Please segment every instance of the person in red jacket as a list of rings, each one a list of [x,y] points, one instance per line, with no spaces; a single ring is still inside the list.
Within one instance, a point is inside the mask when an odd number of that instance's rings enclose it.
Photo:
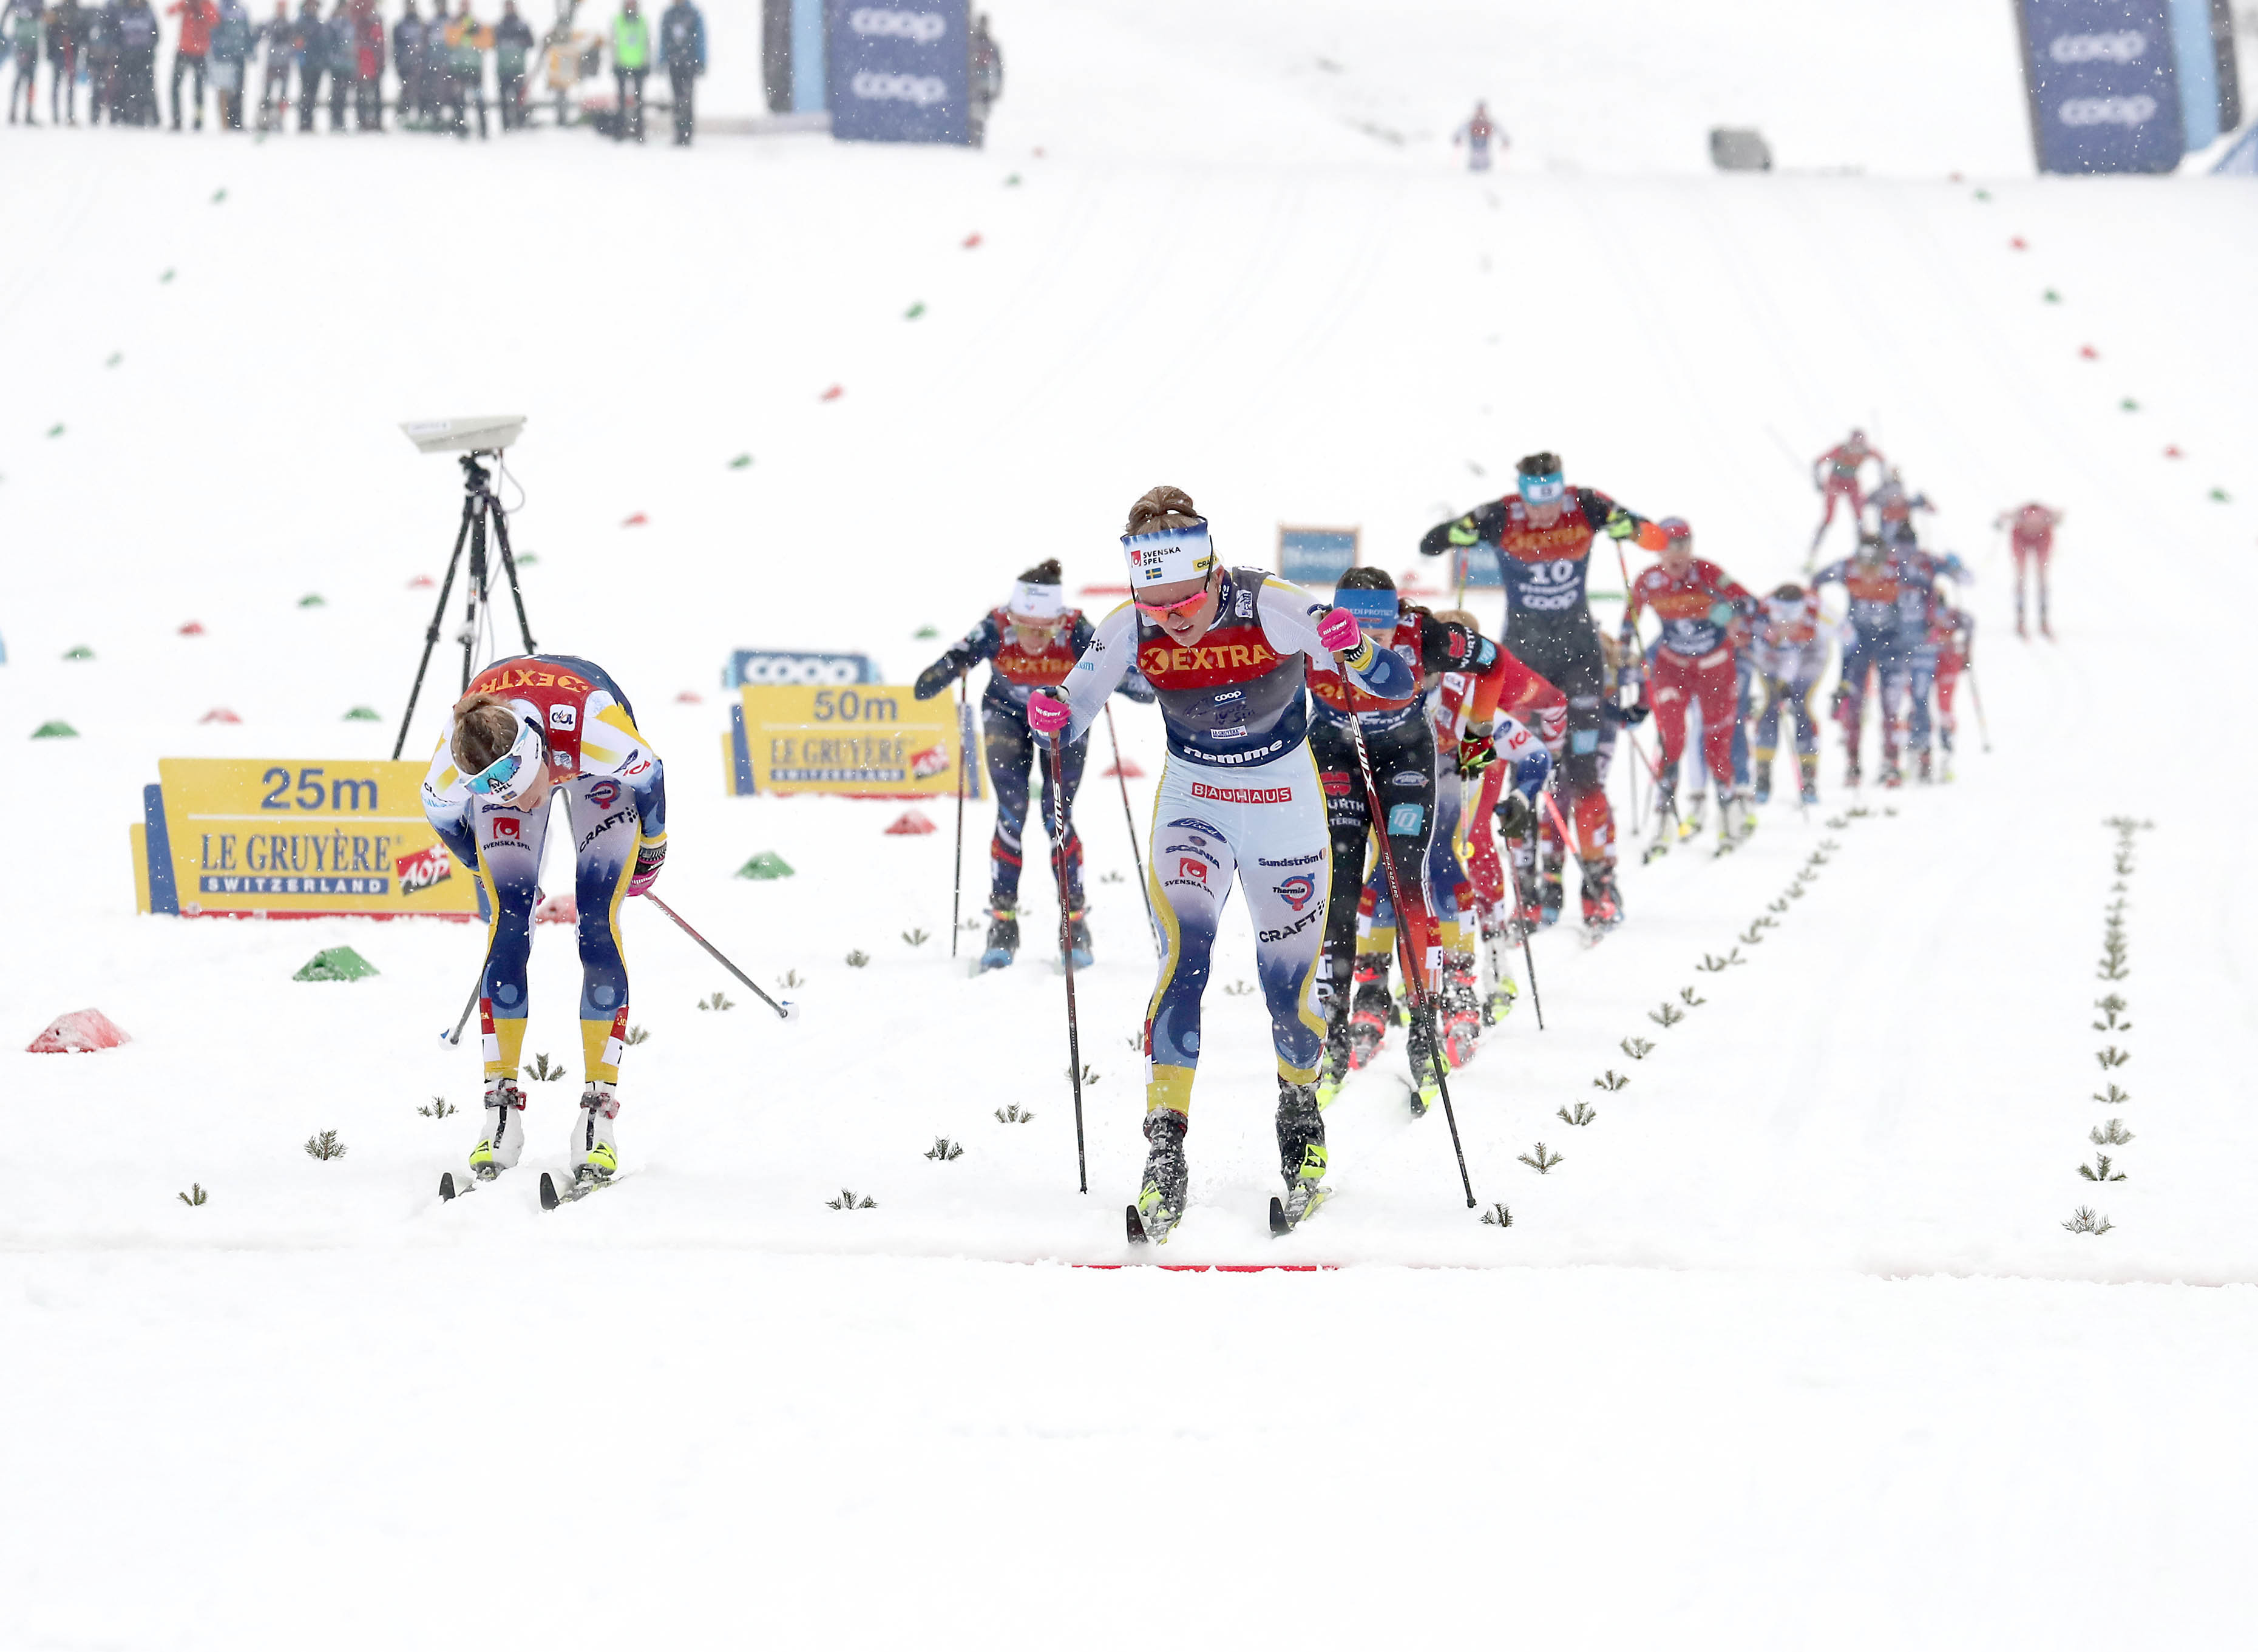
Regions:
[[[1658,565],[1633,578],[1622,626],[1623,640],[1636,649],[1637,619],[1651,607],[1661,623],[1661,635],[1652,661],[1646,693],[1662,742],[1657,847],[1666,846],[1676,772],[1685,743],[1686,704],[1698,701],[1702,720],[1704,758],[1720,799],[1720,839],[1726,846],[1738,840],[1754,823],[1747,803],[1736,788],[1731,748],[1738,719],[1738,687],[1733,628],[1757,606],[1754,597],[1716,566],[1694,556],[1692,528],[1675,516],[1658,523],[1665,538]]]
[[[2010,528],[2015,570],[2015,606],[2017,635],[2027,637],[2025,613],[2025,585],[2027,564],[2034,563],[2040,635],[2052,640],[2049,612],[2049,570],[2054,529],[2063,521],[2065,513],[2033,500],[1997,518],[1995,526]]]
[[[200,131],[203,124],[207,64],[211,31],[220,19],[216,0],[175,0],[165,9],[167,16],[178,16],[181,19],[170,80],[171,128],[177,132],[182,128],[181,98],[183,76],[193,73],[195,103],[194,128]]]

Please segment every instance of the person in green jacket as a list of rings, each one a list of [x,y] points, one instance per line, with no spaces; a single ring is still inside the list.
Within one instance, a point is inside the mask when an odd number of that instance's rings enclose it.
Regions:
[[[484,85],[484,53],[493,44],[493,34],[472,16],[470,0],[462,0],[457,17],[445,25],[443,37],[447,62],[446,98],[453,132],[466,140],[469,134],[465,113],[466,105],[476,107],[479,136],[483,141],[488,136]]]
[[[641,144],[644,138],[643,85],[651,62],[651,38],[649,25],[641,13],[637,0],[623,0],[621,12],[614,18],[612,32],[613,67],[618,89],[618,109],[614,138],[622,141],[630,135],[630,121],[634,140]]]

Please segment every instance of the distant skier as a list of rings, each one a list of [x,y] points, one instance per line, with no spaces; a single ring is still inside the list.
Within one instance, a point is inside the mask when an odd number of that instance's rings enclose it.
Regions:
[[[1937,653],[1935,687],[1937,704],[1937,731],[1942,751],[1941,781],[1950,782],[1955,778],[1954,763],[1956,722],[1956,698],[1961,675],[1972,665],[1973,617],[1966,610],[1940,603],[1935,612],[1932,636]]]
[[[1904,731],[1901,745],[1914,755],[1915,779],[1921,784],[1934,781],[1930,702],[1940,656],[1935,621],[1940,605],[1935,581],[1945,577],[1965,584],[1970,576],[1956,555],[1933,556],[1910,546],[1900,546],[1890,553],[1899,578],[1897,670],[1884,677],[1884,703],[1888,723]],[[1891,775],[1885,774],[1885,785],[1898,783]]]
[[[1018,908],[1032,766],[1040,767],[1042,829],[1054,846],[1049,857],[1054,883],[1064,869],[1074,961],[1078,968],[1092,962],[1083,878],[1083,848],[1072,825],[1071,806],[1085,766],[1087,737],[1066,748],[1063,762],[1068,831],[1063,845],[1059,842],[1060,806],[1047,760],[1040,760],[1026,720],[1030,692],[1061,684],[1089,644],[1093,628],[1080,610],[1065,606],[1061,564],[1051,558],[1023,572],[1005,604],[988,613],[964,638],[918,676],[913,691],[920,701],[935,698],[983,660],[991,664],[990,677],[981,703],[986,769],[998,803],[991,853],[991,879],[987,941],[979,964],[983,971],[1010,966],[1020,943]],[[1120,691],[1142,703],[1153,703],[1151,689],[1133,670],[1120,684]]]
[[[1422,555],[1438,556],[1480,543],[1492,546],[1499,557],[1509,622],[1505,640],[1523,662],[1567,694],[1566,753],[1551,782],[1578,839],[1584,922],[1593,936],[1604,933],[1621,920],[1613,816],[1600,774],[1603,656],[1586,593],[1591,547],[1600,533],[1622,541],[1652,527],[1595,489],[1566,485],[1559,457],[1548,451],[1526,456],[1518,464],[1519,490],[1431,528],[1419,542]],[[1558,861],[1545,874],[1550,888],[1545,910],[1557,915],[1561,904]],[[1568,848],[1548,826],[1548,849],[1564,857]]]
[[[1316,1206],[1328,1161],[1316,1089],[1325,1027],[1316,1001],[1329,868],[1324,789],[1308,745],[1304,662],[1347,670],[1362,694],[1394,700],[1409,691],[1411,670],[1397,654],[1361,633],[1355,617],[1258,568],[1225,568],[1190,496],[1174,487],[1156,487],[1132,505],[1123,541],[1134,598],[1104,617],[1059,693],[1042,689],[1028,696],[1028,724],[1043,736],[1079,739],[1134,664],[1158,692],[1169,752],[1154,804],[1149,883],[1163,950],[1145,1025],[1147,1164],[1129,1220],[1131,1238],[1164,1239],[1184,1211],[1189,1175],[1182,1145],[1202,1039],[1202,1004],[1217,929],[1234,880],[1243,888],[1256,939],[1256,973],[1269,1010],[1277,1072],[1276,1137],[1287,1191],[1273,1225],[1291,1225]]]
[[[584,982],[579,1013],[586,1084],[572,1134],[571,1163],[575,1182],[606,1182],[616,1173],[617,1071],[628,1031],[628,983],[618,919],[624,899],[650,889],[666,856],[664,765],[639,732],[627,696],[600,667],[576,656],[536,655],[504,659],[479,673],[453,710],[422,789],[425,814],[451,854],[483,880],[492,917],[479,1004],[486,1077],[482,1135],[469,1157],[472,1173],[483,1181],[515,1165],[523,1148],[525,1097],[516,1083],[529,1010],[527,973],[532,918],[552,795],[562,794],[574,844],[574,891]]]
[[[1935,507],[1925,493],[1913,492],[1904,482],[1900,469],[1891,467],[1883,484],[1870,495],[1867,502],[1876,514],[1875,528],[1885,547],[1892,549],[1918,549],[1918,535],[1912,520],[1914,511],[1933,513]]]
[[[1754,738],[1753,802],[1768,803],[1783,712],[1790,720],[1800,784],[1799,801],[1807,805],[1817,802],[1818,730],[1809,701],[1826,667],[1828,640],[1836,629],[1821,611],[1817,591],[1787,582],[1761,599],[1746,651],[1764,697]]]
[[[2002,513],[1994,525],[2009,528],[2015,569],[2015,601],[2017,636],[2028,637],[2026,623],[2025,587],[2027,566],[2034,564],[2038,626],[2041,635],[2052,640],[2049,608],[2049,578],[2054,530],[2064,521],[2066,512],[2032,500],[2012,511]]]
[[[1846,738],[1846,783],[1855,788],[1862,783],[1863,713],[1871,677],[1878,677],[1885,687],[1882,705],[1887,705],[1886,684],[1902,668],[1899,606],[1901,582],[1895,561],[1876,534],[1862,533],[1855,557],[1827,566],[1813,576],[1813,589],[1827,584],[1843,585],[1848,597],[1847,630],[1833,709]],[[1885,783],[1895,784],[1899,775],[1896,730],[1885,710],[1879,720]]]
[[[1833,518],[1838,499],[1848,501],[1850,518],[1854,529],[1860,524],[1866,502],[1860,480],[1864,465],[1871,460],[1879,472],[1886,469],[1880,451],[1871,445],[1862,429],[1853,429],[1847,440],[1825,452],[1814,464],[1814,486],[1823,493],[1825,513],[1812,538],[1811,551],[1814,557]]]
[[[992,32],[990,18],[983,12],[975,18],[969,39],[969,135],[972,146],[983,148],[987,124],[992,107],[1000,98],[1004,86],[1004,60]]]
[[[1662,746],[1656,844],[1666,847],[1677,762],[1685,746],[1687,706],[1697,701],[1701,713],[1704,761],[1718,795],[1720,845],[1729,848],[1754,827],[1747,800],[1736,784],[1732,762],[1734,731],[1738,727],[1739,688],[1734,633],[1757,606],[1754,597],[1715,564],[1694,556],[1693,530],[1682,519],[1672,517],[1658,524],[1665,540],[1658,564],[1633,578],[1622,624],[1622,642],[1635,647],[1639,614],[1651,608],[1662,630],[1646,690]]]
[[[1495,124],[1486,109],[1486,102],[1479,100],[1473,115],[1453,135],[1453,146],[1462,144],[1467,148],[1469,171],[1479,173],[1489,171],[1492,166],[1491,147],[1494,139],[1501,152],[1509,145],[1509,138]]]

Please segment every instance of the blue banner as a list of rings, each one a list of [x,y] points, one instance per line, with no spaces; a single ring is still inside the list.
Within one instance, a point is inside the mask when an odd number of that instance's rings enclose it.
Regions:
[[[1279,565],[1282,577],[1316,592],[1331,588],[1348,570],[1358,564],[1360,530],[1281,527],[1279,539]]]
[[[834,138],[859,140],[967,144],[970,143],[969,7],[965,0],[903,0],[891,4],[863,0],[826,0],[828,95]]]
[[[746,684],[834,686],[878,683],[883,679],[870,656],[858,653],[827,653],[767,649],[735,649],[724,675],[724,686],[734,688]]]
[[[2171,171],[2183,157],[2184,138],[2168,0],[2021,0],[2020,12],[2031,118],[2040,171],[2062,174]]]

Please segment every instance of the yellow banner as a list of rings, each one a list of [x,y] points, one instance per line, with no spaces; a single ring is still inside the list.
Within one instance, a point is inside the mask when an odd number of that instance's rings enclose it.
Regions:
[[[406,762],[204,759],[163,759],[159,787],[147,788],[144,835],[149,911],[185,915],[477,915],[477,879],[455,863],[423,815],[419,790],[427,764]]]
[[[747,684],[742,688],[737,726],[728,738],[733,792],[742,794],[808,792],[898,798],[955,795],[960,736],[955,699],[947,696],[919,703],[909,688],[882,685],[825,686]],[[974,745],[968,796],[980,796],[977,744]]]

